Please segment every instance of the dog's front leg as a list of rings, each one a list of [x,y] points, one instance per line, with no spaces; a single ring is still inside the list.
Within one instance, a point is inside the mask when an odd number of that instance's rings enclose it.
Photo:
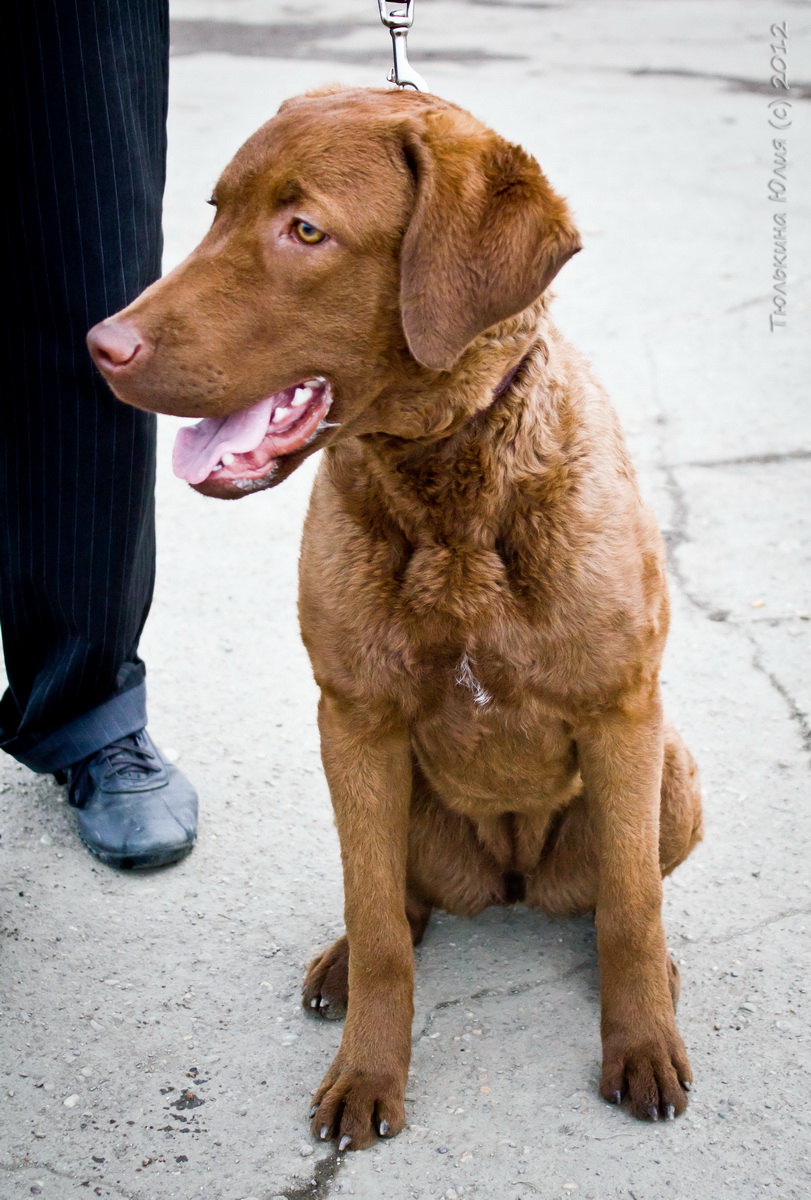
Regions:
[[[319,709],[323,761],[331,793],[340,841],[344,875],[346,928],[349,946],[349,985],[346,1023],[340,1050],[315,1096],[311,1126],[316,1137],[337,1139],[340,1148],[364,1149],[379,1135],[395,1135],[404,1124],[404,1098],[410,1055],[413,1008],[413,948],[405,906],[407,844],[412,778],[410,743],[407,730],[373,722],[358,708],[323,695]]]
[[[605,1099],[618,1103],[627,1095],[633,1114],[641,1118],[671,1118],[684,1110],[691,1074],[685,1049],[677,1028],[668,979],[668,957],[661,916],[662,893],[659,854],[659,823],[663,753],[662,713],[658,692],[647,693],[597,718],[578,734],[578,750],[586,794],[595,812],[599,834],[599,878],[596,915],[601,982],[601,1013],[603,1060],[600,1090]]]

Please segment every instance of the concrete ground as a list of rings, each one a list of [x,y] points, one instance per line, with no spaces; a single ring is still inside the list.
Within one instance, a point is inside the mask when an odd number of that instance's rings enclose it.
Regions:
[[[132,1200],[299,1200],[350,1195],[369,1200],[725,1199],[811,1195],[808,990],[811,577],[809,558],[808,266],[811,182],[808,105],[795,89],[785,135],[770,129],[770,24],[787,20],[790,80],[809,79],[809,6],[788,0],[570,0],[552,5],[521,0],[419,0],[411,54],[431,86],[530,148],[576,211],[586,247],[559,277],[557,318],[609,385],[670,547],[674,618],[664,678],[668,706],[700,761],[706,790],[706,841],[665,887],[665,927],[684,979],[680,1021],[697,1076],[688,1113],[674,1124],[644,1125],[599,1100],[597,970],[590,921],[554,923],[521,909],[493,911],[472,922],[436,917],[419,952],[408,1128],[395,1141],[340,1159],[307,1134],[309,1098],[340,1040],[340,1026],[309,1021],[298,1006],[302,971],[311,953],[342,930],[339,854],[316,743],[314,686],[295,626],[296,554],[312,463],[278,490],[228,505],[205,500],[171,477],[168,452],[176,423],[166,420],[160,458],[158,588],[142,651],[149,665],[152,733],[200,788],[201,842],[187,862],[160,873],[118,874],[98,864],[79,846],[61,788],[7,760],[0,762],[2,986],[0,1200],[126,1197]],[[207,226],[209,186],[234,149],[288,95],[330,80],[380,86],[389,52],[372,0],[338,6],[265,0],[176,0],[167,207],[167,265],[177,262]],[[773,212],[787,212],[789,275],[787,326],[771,331]],[[787,203],[769,201],[774,135],[789,141]]]

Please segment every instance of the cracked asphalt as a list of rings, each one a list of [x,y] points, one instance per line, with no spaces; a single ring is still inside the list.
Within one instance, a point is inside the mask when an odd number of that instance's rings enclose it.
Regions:
[[[295,626],[295,560],[312,464],[278,490],[229,506],[202,499],[170,476],[169,449],[177,423],[165,419],[160,461],[158,587],[142,650],[149,667],[151,731],[200,789],[201,842],[189,861],[163,872],[122,875],[95,863],[79,845],[61,788],[6,759],[0,763],[1,946],[0,1200],[125,1197],[129,1200],[317,1200],[348,1195],[370,1200],[551,1200],[718,1200],[811,1195],[808,982],[811,702],[809,323],[809,8],[795,0],[577,0],[549,5],[522,0],[418,0],[411,55],[431,86],[530,148],[576,212],[586,246],[556,283],[558,323],[594,363],[620,411],[642,481],[669,542],[674,621],[663,680],[669,709],[699,760],[705,785],[706,840],[666,885],[665,927],[683,976],[680,1022],[697,1077],[687,1115],[672,1124],[642,1125],[598,1099],[597,969],[590,921],[552,922],[520,908],[492,911],[471,922],[436,916],[417,955],[415,1039],[406,1130],[395,1141],[340,1159],[307,1135],[308,1100],[339,1042],[340,1026],[308,1020],[298,1003],[307,958],[342,930],[339,853],[318,755],[314,687]],[[388,65],[388,42],[371,1],[335,9],[273,0],[175,0],[166,263],[173,266],[207,227],[209,186],[236,147],[287,96],[328,81],[380,86]],[[791,99],[786,202],[768,200],[774,168],[769,26],[787,20]],[[787,213],[789,278],[786,325],[771,331],[774,211]]]

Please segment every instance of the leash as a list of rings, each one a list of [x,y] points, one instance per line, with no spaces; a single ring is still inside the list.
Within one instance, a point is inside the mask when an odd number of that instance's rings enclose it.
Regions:
[[[429,90],[424,80],[414,69],[409,62],[407,54],[407,34],[413,23],[415,0],[378,0],[381,21],[390,31],[392,40],[394,64],[387,77],[388,81],[401,88],[411,87],[415,90],[425,92]]]

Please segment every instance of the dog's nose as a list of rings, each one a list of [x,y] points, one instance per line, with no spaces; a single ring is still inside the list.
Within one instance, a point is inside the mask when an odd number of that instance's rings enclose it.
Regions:
[[[143,353],[143,341],[137,329],[127,322],[108,319],[94,326],[87,335],[87,343],[89,351],[96,365],[104,372],[114,372],[131,366],[139,355]]]

